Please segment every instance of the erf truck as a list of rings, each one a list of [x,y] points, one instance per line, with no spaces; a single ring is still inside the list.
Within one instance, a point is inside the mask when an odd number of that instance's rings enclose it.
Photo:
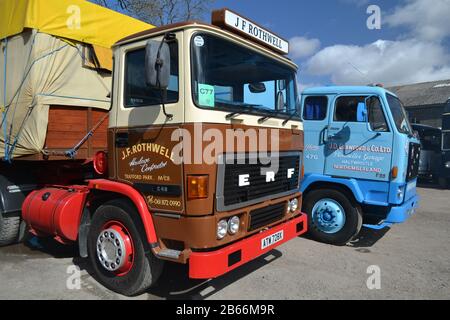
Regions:
[[[303,127],[299,116],[296,75],[297,66],[284,56],[288,53],[288,42],[267,30],[229,10],[213,12],[213,25],[194,22],[180,23],[144,31],[122,39],[114,47],[114,66],[106,150],[97,152],[93,161],[62,159],[76,155],[75,148],[66,152],[47,150],[40,157],[28,162],[18,157],[0,167],[3,175],[2,204],[20,203],[22,218],[31,232],[38,236],[50,236],[62,243],[78,243],[81,257],[89,257],[97,279],[105,286],[124,295],[137,295],[158,281],[164,261],[188,264],[190,279],[206,279],[218,277],[304,233],[307,228],[307,218],[301,211],[302,196],[298,188],[302,175]],[[59,117],[49,120],[48,131],[57,126]],[[97,133],[90,130],[88,142],[95,138]],[[66,127],[67,136],[76,125]],[[10,228],[11,224],[3,223],[0,228]],[[60,117],[68,116],[67,110],[60,113]],[[95,124],[102,116],[97,114]]]
[[[363,224],[368,227],[379,229],[404,221],[415,212],[419,201],[416,191],[416,187],[420,154],[420,143],[414,136],[405,111],[399,99],[393,94],[378,86],[364,87],[327,87],[306,89],[302,95],[303,117],[305,134],[305,176],[301,184],[301,190],[304,195],[303,210],[309,217],[309,232],[312,237],[320,241],[337,245],[345,245],[358,234]]]

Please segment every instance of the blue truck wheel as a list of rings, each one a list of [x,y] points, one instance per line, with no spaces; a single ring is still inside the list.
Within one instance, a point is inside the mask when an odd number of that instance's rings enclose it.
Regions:
[[[345,245],[355,237],[361,229],[363,220],[361,210],[356,202],[352,200],[352,196],[338,189],[320,189],[307,192],[304,199],[303,210],[308,216],[309,231],[308,232],[310,237],[318,241],[334,245]]]
[[[329,198],[327,199],[322,199],[317,202],[313,208],[311,213],[314,223],[320,231],[329,234],[333,234],[339,232],[345,225],[346,219],[346,215],[345,211],[339,202]]]

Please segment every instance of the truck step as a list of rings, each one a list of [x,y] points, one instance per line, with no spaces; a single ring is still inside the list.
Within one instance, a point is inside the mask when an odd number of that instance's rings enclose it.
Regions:
[[[181,251],[174,250],[170,249],[164,249],[158,253],[158,256],[162,258],[167,258],[171,259],[178,260],[181,254]]]

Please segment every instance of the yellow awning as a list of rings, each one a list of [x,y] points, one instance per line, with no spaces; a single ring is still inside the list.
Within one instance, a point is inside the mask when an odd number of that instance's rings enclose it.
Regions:
[[[114,43],[123,38],[132,34],[153,28],[154,26],[150,25],[138,20],[89,2],[82,0],[0,0],[0,40],[21,33],[24,28],[31,28],[47,34],[78,41],[106,48],[111,48]]]

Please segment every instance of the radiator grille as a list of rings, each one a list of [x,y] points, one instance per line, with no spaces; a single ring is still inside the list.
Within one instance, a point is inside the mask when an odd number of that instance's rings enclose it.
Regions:
[[[249,232],[271,224],[282,219],[284,217],[286,210],[286,203],[282,203],[260,209],[250,212],[250,221]]]
[[[407,179],[408,182],[417,178],[419,172],[420,156],[420,145],[415,143],[410,143],[409,148],[408,162]]]
[[[300,154],[296,155],[280,156],[279,161],[279,170],[275,173],[274,181],[267,182],[266,172],[270,167],[270,165],[264,165],[259,161],[255,164],[250,164],[248,156],[246,159],[246,164],[226,164],[224,172],[223,199],[225,207],[249,202],[265,198],[269,196],[275,196],[299,189],[300,165]],[[240,176],[248,175],[248,186],[240,186]]]

